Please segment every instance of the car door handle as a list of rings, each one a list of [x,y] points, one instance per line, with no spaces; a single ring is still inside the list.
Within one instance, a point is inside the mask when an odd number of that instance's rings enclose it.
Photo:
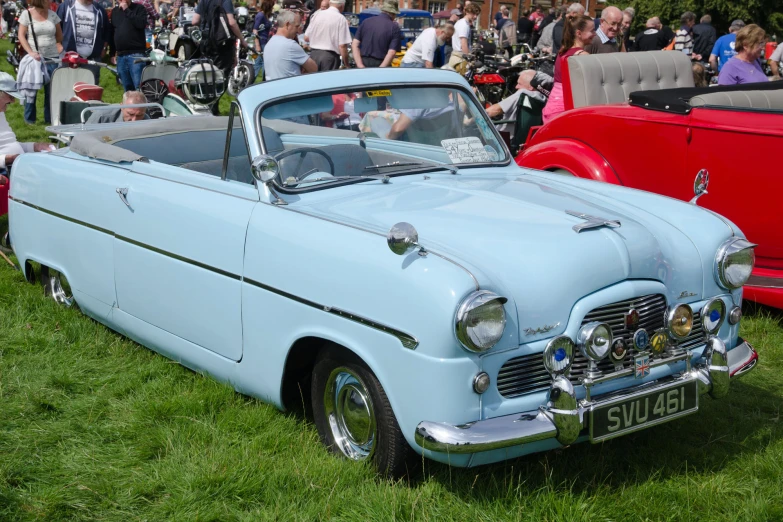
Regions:
[[[128,201],[127,198],[128,190],[127,186],[122,188],[117,188],[116,191],[122,201],[128,208],[132,210],[131,206]]]

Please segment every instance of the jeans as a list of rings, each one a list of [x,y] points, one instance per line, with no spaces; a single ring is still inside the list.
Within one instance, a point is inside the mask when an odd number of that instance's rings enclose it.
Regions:
[[[133,53],[120,56],[117,56],[117,71],[125,91],[138,90],[141,80],[142,72],[145,66],[145,62],[134,63],[134,60],[144,57],[143,53]]]
[[[36,95],[36,99],[32,102],[24,102],[24,120],[28,123],[35,123],[37,118],[36,102],[37,100],[37,92]],[[51,123],[50,110],[50,101],[51,81],[43,86],[44,92],[44,122],[48,124]],[[46,64],[47,69],[50,76],[56,67],[57,69],[57,64]]]
[[[263,54],[259,54],[255,60],[254,65],[254,76],[256,79],[259,75],[259,73],[263,68]]]
[[[403,62],[405,61],[401,62],[400,67],[405,68],[423,68],[426,66],[422,63],[416,62]]]

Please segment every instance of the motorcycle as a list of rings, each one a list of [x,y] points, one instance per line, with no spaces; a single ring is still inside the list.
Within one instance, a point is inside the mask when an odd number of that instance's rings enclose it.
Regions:
[[[199,57],[200,55],[199,45],[202,39],[202,35],[199,27],[192,24],[192,18],[195,13],[189,6],[184,5],[180,10],[179,15],[174,23],[175,26],[171,33],[169,46],[171,50],[171,54],[176,57],[178,61],[182,62]]]
[[[235,65],[231,71],[228,79],[227,92],[232,96],[236,97],[240,91],[252,84],[255,80],[254,65],[254,60],[257,55],[254,50],[255,36],[246,32],[242,35],[248,43],[248,48],[242,47],[238,39],[235,43]]]

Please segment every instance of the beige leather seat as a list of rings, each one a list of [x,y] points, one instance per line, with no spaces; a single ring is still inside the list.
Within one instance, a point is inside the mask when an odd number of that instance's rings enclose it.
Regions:
[[[699,95],[690,99],[689,103],[692,107],[713,106],[779,110],[783,110],[783,89],[778,90],[758,91],[749,90],[745,91],[717,92]]]
[[[646,90],[666,89],[682,87],[694,87],[693,77],[690,59],[683,52],[669,51],[647,51],[649,52],[617,53],[573,56],[568,59],[568,64],[574,108],[586,106],[620,103],[626,102],[632,92]]]

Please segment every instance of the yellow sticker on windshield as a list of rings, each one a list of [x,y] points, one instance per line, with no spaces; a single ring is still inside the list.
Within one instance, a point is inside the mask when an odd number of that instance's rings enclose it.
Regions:
[[[392,94],[390,90],[377,90],[373,91],[368,91],[366,92],[366,96],[371,98],[374,97],[380,97],[391,96]]]

